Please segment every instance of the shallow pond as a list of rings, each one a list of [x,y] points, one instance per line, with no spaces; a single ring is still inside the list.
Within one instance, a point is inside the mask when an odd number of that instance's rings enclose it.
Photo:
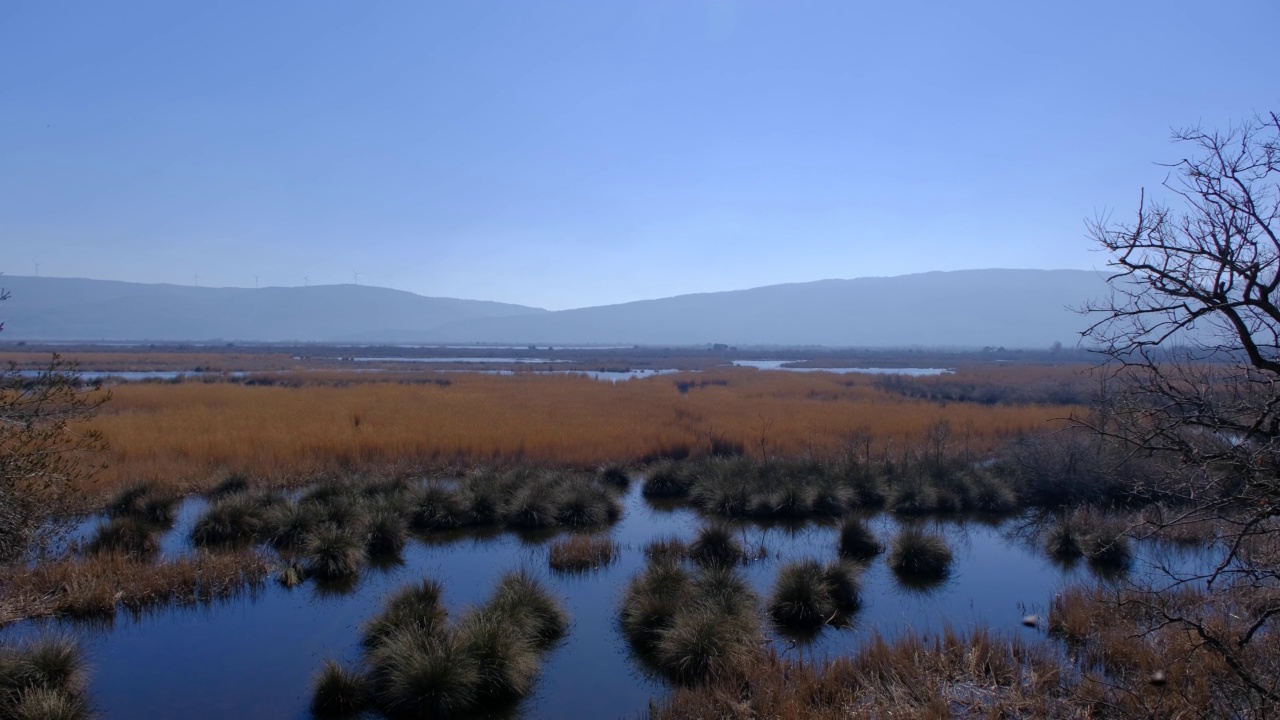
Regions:
[[[625,498],[625,513],[609,533],[622,549],[617,563],[588,575],[558,576],[547,569],[548,540],[526,541],[508,532],[444,543],[411,541],[397,567],[369,570],[348,594],[323,593],[311,582],[290,590],[272,583],[253,596],[202,608],[173,608],[137,618],[122,612],[110,628],[51,622],[23,623],[0,632],[0,639],[10,640],[51,630],[69,632],[82,639],[93,667],[91,692],[94,703],[108,718],[308,718],[311,680],[325,657],[348,661],[359,658],[359,628],[394,590],[427,574],[443,582],[451,614],[486,600],[499,573],[522,565],[532,568],[565,603],[573,621],[566,640],[548,655],[534,694],[518,707],[521,718],[632,718],[642,716],[650,699],[666,692],[666,684],[650,677],[633,658],[617,626],[618,603],[629,579],[644,566],[643,545],[659,535],[693,536],[701,521],[689,508],[659,509],[641,498],[637,482]],[[1019,625],[1025,612],[1043,612],[1056,590],[1068,580],[1088,576],[1085,564],[1064,571],[1027,544],[1006,538],[1018,520],[994,524],[958,520],[926,523],[946,536],[956,557],[949,580],[928,593],[901,587],[881,556],[871,563],[863,576],[863,606],[851,629],[829,629],[808,647],[792,648],[786,640],[774,639],[786,652],[820,659],[852,650],[873,631],[891,636],[909,628],[925,630],[982,623],[1010,633],[1038,633]],[[836,558],[836,527],[810,523],[794,527],[743,525],[739,529],[748,548],[764,547],[767,557],[747,565],[745,571],[762,598],[767,597],[780,562],[812,556],[824,561]],[[205,505],[203,499],[186,502],[164,544],[165,554],[190,552],[185,536]],[[889,542],[899,521],[882,514],[869,520],[882,541]]]

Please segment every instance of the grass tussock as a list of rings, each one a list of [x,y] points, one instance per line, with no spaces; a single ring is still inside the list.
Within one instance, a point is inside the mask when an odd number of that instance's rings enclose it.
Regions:
[[[607,536],[592,536],[575,535],[552,542],[549,552],[549,564],[552,569],[559,572],[584,572],[605,567],[614,561],[617,551],[617,545]]]
[[[728,525],[721,523],[710,523],[700,528],[695,539],[688,547],[688,557],[699,564],[714,566],[725,566],[739,564],[747,557],[742,544]]]
[[[837,562],[824,566],[816,560],[810,559],[790,562],[780,567],[769,602],[769,612],[775,623],[785,629],[803,632],[812,631],[826,625],[846,622],[861,606],[860,569],[848,563]]]
[[[624,595],[620,612],[620,626],[639,658],[657,672],[680,683],[693,684],[704,682],[745,662],[759,652],[762,642],[758,613],[759,600],[739,571],[726,567],[699,567],[694,573],[672,560],[656,560],[649,563],[644,571],[631,581]]]
[[[864,521],[851,515],[843,521],[840,527],[838,539],[838,551],[842,558],[859,561],[868,560],[884,552],[884,547]]]
[[[350,718],[359,715],[369,704],[368,680],[359,672],[346,668],[327,658],[315,680],[310,708],[314,717],[324,719]]]
[[[350,716],[368,707],[393,717],[442,717],[475,716],[511,706],[530,693],[538,675],[542,656],[567,631],[568,619],[560,604],[537,579],[521,570],[501,576],[488,603],[463,614],[452,626],[441,600],[441,585],[429,580],[402,589],[389,599],[382,613],[367,624],[363,636],[363,671],[345,670],[327,662],[313,691],[313,708],[321,707],[337,716]]]
[[[952,552],[942,536],[924,531],[918,528],[912,527],[901,530],[894,540],[888,560],[890,566],[899,579],[909,584],[930,584],[942,581],[949,575],[952,558]]]
[[[94,717],[87,694],[88,669],[79,645],[70,638],[54,636],[37,639],[20,645],[0,647],[0,718],[19,720],[79,720]]]

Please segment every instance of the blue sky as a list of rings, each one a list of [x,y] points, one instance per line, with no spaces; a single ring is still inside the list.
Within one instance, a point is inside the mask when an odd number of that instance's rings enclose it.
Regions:
[[[1171,126],[1217,125],[1280,106],[1272,29],[1280,25],[1280,2],[891,2],[740,0],[175,3],[5,1],[0,12],[0,271],[116,279],[235,286],[341,283],[353,280],[433,295],[498,300],[561,308],[795,281],[981,267],[1092,268],[1104,263],[1085,238],[1083,221],[1101,210],[1130,211],[1141,186],[1158,184],[1180,151],[1167,141]]]

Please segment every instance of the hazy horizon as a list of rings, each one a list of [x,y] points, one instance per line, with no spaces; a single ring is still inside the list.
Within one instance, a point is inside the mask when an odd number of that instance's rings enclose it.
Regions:
[[[1280,6],[1255,0],[1232,3],[1238,12],[1205,13],[1199,2],[1085,3],[1050,7],[1003,1],[978,7],[926,3],[868,6],[826,1],[781,4],[725,1],[584,3],[555,0],[544,3],[332,5],[290,3],[183,6],[152,2],[64,5],[8,3],[0,11],[0,154],[0,272],[41,275],[226,286],[333,284],[353,281],[438,297],[479,298],[560,309],[785,283],[989,267],[1097,268],[1102,262],[1084,237],[1084,220],[1100,212],[1131,213],[1143,185],[1151,195],[1180,151],[1167,142],[1172,126],[1223,127],[1275,102],[1268,45],[1236,42],[1237,16],[1265,28],[1280,20]],[[1201,57],[1231,56],[1231,73],[1210,62],[1172,63],[1166,46],[1193,37]]]

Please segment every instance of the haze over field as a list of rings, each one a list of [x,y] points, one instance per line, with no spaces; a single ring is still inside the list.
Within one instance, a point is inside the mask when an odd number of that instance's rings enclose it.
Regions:
[[[448,342],[457,343],[700,345],[707,343],[883,347],[902,346],[951,347],[1046,347],[1057,341],[1071,347],[1088,321],[1072,309],[1106,292],[1104,278],[1095,272],[1071,270],[975,270],[776,285],[729,292],[707,293],[551,312],[522,305],[417,296],[408,292],[347,284],[298,288],[204,288],[62,278],[2,277],[0,283],[14,293],[4,308],[5,340],[331,342],[378,343]]]

